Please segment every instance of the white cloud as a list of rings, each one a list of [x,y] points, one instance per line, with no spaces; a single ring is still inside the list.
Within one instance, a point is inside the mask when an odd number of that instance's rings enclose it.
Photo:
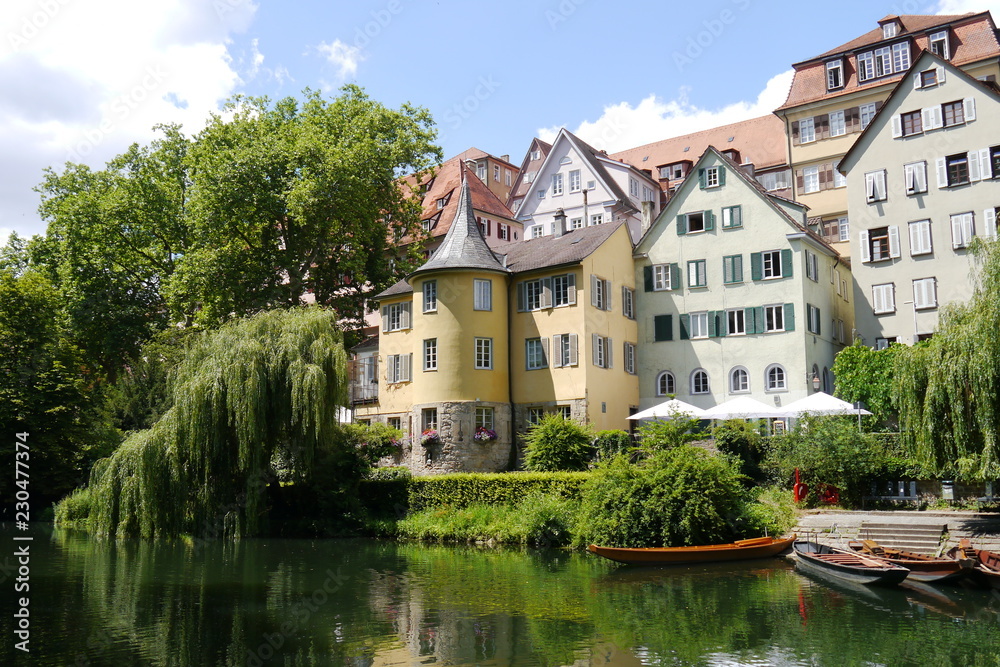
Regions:
[[[0,248],[6,246],[10,236],[14,230],[9,228],[4,227],[0,227]]]
[[[147,142],[155,136],[152,127],[158,123],[180,123],[190,135],[200,129],[211,112],[242,82],[228,50],[231,35],[247,29],[258,7],[248,0],[148,0],[139,4],[133,0],[46,0],[6,0],[0,9],[0,87],[18,92],[0,99],[0,153],[10,158],[0,165],[0,226],[16,229],[23,237],[44,231],[35,212],[39,199],[31,189],[41,181],[43,167],[59,168],[67,160],[84,162],[98,168],[133,142]]]
[[[337,75],[341,81],[356,75],[359,64],[364,58],[359,47],[347,44],[338,39],[329,44],[323,42],[317,47],[320,52],[325,55],[328,61],[338,69]]]
[[[985,11],[990,11],[993,15],[994,20],[1000,19],[1000,1],[994,0],[940,0],[937,5],[935,11],[936,14],[950,14],[979,13]]]
[[[714,110],[700,108],[690,102],[688,89],[681,89],[676,99],[664,101],[652,94],[633,107],[627,102],[605,107],[603,115],[594,122],[584,121],[572,132],[596,148],[614,152],[656,141],[716,127],[768,114],[785,102],[792,81],[793,71],[789,70],[771,78],[754,102],[742,101]],[[558,127],[538,129],[538,137],[551,143],[558,131]]]

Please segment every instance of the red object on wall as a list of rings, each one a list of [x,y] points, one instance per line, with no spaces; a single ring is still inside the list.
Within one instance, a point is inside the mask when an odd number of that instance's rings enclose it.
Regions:
[[[800,502],[805,499],[808,493],[808,486],[800,482],[799,468],[795,468],[795,482],[793,486],[793,498],[795,502]]]

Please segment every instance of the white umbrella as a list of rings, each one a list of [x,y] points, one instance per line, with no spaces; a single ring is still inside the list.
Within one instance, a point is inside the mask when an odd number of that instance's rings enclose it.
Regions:
[[[872,413],[862,408],[855,408],[853,404],[837,398],[823,392],[819,392],[793,402],[781,410],[785,416],[798,417],[804,414],[821,415],[871,415]]]
[[[677,399],[671,399],[662,403],[627,417],[632,420],[663,418],[672,418],[684,414],[694,418],[702,418],[703,410],[697,407]]]
[[[705,419],[715,419],[720,420],[737,419],[776,418],[787,417],[785,413],[764,403],[746,396],[742,396],[725,402],[705,410],[701,417]]]

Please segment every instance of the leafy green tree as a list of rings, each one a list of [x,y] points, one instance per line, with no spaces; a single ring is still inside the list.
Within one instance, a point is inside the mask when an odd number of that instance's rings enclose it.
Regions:
[[[716,446],[720,451],[735,457],[741,462],[741,473],[746,476],[748,481],[761,482],[764,476],[760,466],[765,452],[764,439],[754,422],[739,419],[725,421],[713,429],[712,434]]]
[[[850,402],[863,402],[873,414],[873,418],[867,418],[866,427],[871,428],[881,424],[893,429],[897,421],[897,413],[894,380],[898,360],[904,349],[901,345],[892,345],[882,350],[876,350],[868,347],[860,341],[856,341],[853,345],[846,348],[836,355],[833,370],[837,380],[835,393],[838,397]]]
[[[566,419],[560,414],[549,414],[530,428],[526,436],[525,466],[529,470],[539,472],[570,471],[586,470],[593,453],[591,444],[592,434],[588,427],[573,420]]]
[[[621,430],[604,430],[597,433],[594,440],[594,446],[600,459],[607,460],[618,454],[627,452],[632,447],[633,443],[632,439],[628,432]]]
[[[639,428],[640,444],[640,450],[647,454],[659,450],[675,448],[702,438],[705,434],[700,427],[700,420],[688,417],[685,413],[679,413],[669,418],[652,420],[644,424]]]

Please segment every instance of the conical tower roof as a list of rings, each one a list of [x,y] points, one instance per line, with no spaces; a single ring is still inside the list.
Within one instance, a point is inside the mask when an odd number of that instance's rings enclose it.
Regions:
[[[411,274],[408,278],[431,271],[460,269],[465,270],[480,270],[504,273],[509,273],[487,244],[483,236],[473,210],[467,176],[463,175],[460,195],[455,218],[444,239],[431,258]]]

